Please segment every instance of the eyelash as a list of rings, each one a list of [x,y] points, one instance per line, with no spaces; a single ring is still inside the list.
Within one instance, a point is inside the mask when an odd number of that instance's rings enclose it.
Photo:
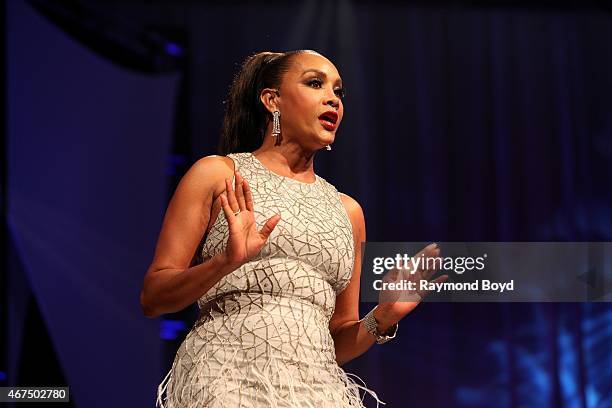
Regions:
[[[345,98],[346,93],[344,88],[339,88],[334,90],[335,95],[341,99]],[[316,83],[317,84],[319,89],[323,83],[323,81],[317,78],[314,79],[308,81],[308,85],[311,86]]]

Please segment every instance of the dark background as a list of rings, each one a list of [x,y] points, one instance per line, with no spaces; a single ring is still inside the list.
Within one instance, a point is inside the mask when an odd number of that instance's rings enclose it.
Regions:
[[[598,3],[329,1],[179,2],[10,1],[3,3],[4,39],[3,87],[7,108],[3,113],[2,208],[5,222],[2,234],[2,351],[0,385],[70,385],[72,407],[153,406],[156,389],[194,318],[194,309],[151,321],[141,316],[137,296],[152,254],[166,203],[180,177],[198,157],[215,153],[223,111],[222,101],[241,60],[261,50],[315,49],[335,62],[348,89],[343,123],[331,152],[321,151],[316,160],[316,172],[362,203],[370,241],[611,241],[612,232],[612,10]],[[343,368],[360,376],[391,407],[612,407],[612,309],[607,302],[573,304],[540,303],[424,304],[400,323],[398,339],[372,350]],[[361,304],[364,315],[373,305]]]

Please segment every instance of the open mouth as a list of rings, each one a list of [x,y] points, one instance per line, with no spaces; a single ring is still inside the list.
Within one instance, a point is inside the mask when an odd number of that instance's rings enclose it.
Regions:
[[[328,130],[333,130],[335,129],[338,118],[338,114],[334,111],[329,111],[324,113],[319,116],[319,119],[322,125]]]

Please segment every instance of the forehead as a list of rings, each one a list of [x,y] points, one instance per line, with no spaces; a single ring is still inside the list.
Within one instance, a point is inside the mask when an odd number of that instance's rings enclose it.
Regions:
[[[340,78],[339,72],[331,61],[320,55],[309,53],[302,53],[297,55],[292,59],[292,63],[287,74],[288,76],[295,77],[301,77],[307,70],[317,70],[323,72],[330,80],[334,81]]]

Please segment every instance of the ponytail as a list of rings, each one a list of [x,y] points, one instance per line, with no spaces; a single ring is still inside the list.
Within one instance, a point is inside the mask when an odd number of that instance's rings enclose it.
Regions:
[[[225,105],[225,111],[219,148],[219,153],[225,155],[229,153],[246,152],[254,151],[261,146],[271,115],[260,100],[261,91],[266,88],[279,88],[284,74],[288,71],[291,57],[305,50],[297,50],[284,53],[262,52],[248,57],[243,63],[240,70],[236,75],[230,88]]]

